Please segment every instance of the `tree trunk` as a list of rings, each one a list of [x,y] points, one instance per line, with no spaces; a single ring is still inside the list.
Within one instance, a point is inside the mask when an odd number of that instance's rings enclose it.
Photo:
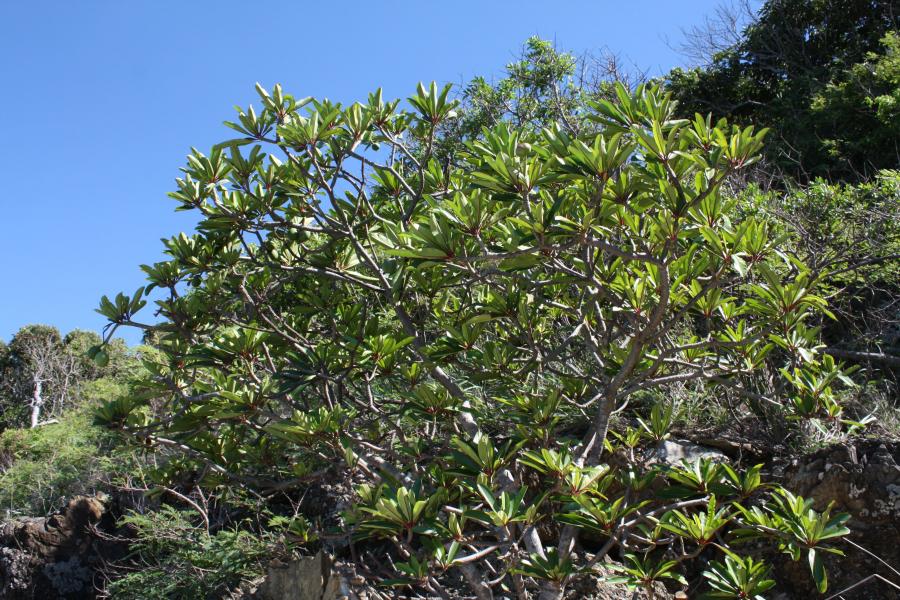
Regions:
[[[593,441],[589,448],[587,454],[583,457],[582,466],[596,466],[599,462],[604,450],[604,444],[608,431],[610,418],[615,407],[615,393],[608,394],[602,399],[594,418],[592,427],[593,435]]]
[[[30,427],[35,428],[38,426],[40,418],[40,414],[43,403],[42,394],[42,380],[34,380],[33,395],[31,402],[31,412]]]

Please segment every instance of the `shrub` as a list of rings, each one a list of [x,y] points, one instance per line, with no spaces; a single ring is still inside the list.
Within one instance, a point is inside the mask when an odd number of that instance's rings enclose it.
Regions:
[[[431,85],[409,99],[410,111],[373,93],[366,104],[340,105],[258,88],[262,109],[247,108],[229,125],[239,136],[214,147],[209,156],[193,151],[172,198],[200,216],[196,232],[164,241],[169,260],[144,267],[150,285],[132,294],[102,299],[99,311],[116,327],[133,325],[150,331],[159,351],[140,395],[104,405],[99,414],[106,424],[178,457],[172,468],[195,475],[209,488],[240,486],[268,495],[324,480],[357,481],[354,506],[343,513],[342,532],[390,557],[390,568],[368,565],[375,581],[441,595],[461,578],[477,598],[489,598],[493,587],[522,598],[535,589],[543,600],[561,597],[572,578],[587,572],[603,573],[604,558],[614,551],[629,557],[620,579],[631,587],[648,587],[658,580],[683,581],[679,572],[692,557],[721,555],[725,543],[756,536],[770,539],[795,560],[807,560],[821,591],[827,585],[820,557],[844,533],[846,516],[813,511],[805,499],[761,484],[758,468],[744,473],[711,461],[661,466],[646,449],[647,436],[662,440],[671,417],[665,407],[651,412],[647,426],[608,437],[610,419],[634,396],[686,381],[722,388],[789,418],[837,430],[845,426],[838,390],[850,382],[832,358],[819,352],[816,329],[806,324],[826,310],[813,274],[800,259],[782,252],[784,241],[763,221],[740,215],[721,193],[722,181],[756,162],[764,133],[697,116],[692,122],[674,118],[675,102],[654,87],[617,88],[618,102],[594,101],[587,116],[601,131],[580,137],[560,126],[534,132],[501,123],[467,142],[467,152],[443,164],[433,158],[436,134],[457,112],[448,90]],[[155,289],[162,323],[150,326],[135,316]],[[758,370],[766,370],[773,389],[756,388]],[[762,567],[749,560],[741,563],[756,575]],[[708,571],[722,587],[719,567]]]
[[[123,518],[120,524],[131,529],[135,536],[131,544],[130,562],[122,561],[109,573],[112,577],[105,590],[109,597],[126,600],[162,600],[177,599],[190,600],[220,597],[243,581],[251,579],[263,572],[264,563],[273,557],[273,539],[240,529],[222,529],[212,534],[192,522],[192,515],[164,504],[158,510],[142,513],[134,512]]]
[[[866,377],[882,376],[896,387],[897,375],[900,371],[900,314],[896,301],[900,288],[900,223],[900,171],[881,171],[869,182],[854,185],[829,183],[819,179],[807,187],[785,192],[763,191],[753,185],[743,192],[738,199],[739,208],[768,221],[774,229],[788,236],[783,250],[799,257],[818,275],[821,293],[831,298],[830,309],[838,317],[810,323],[823,329],[822,341],[836,358],[847,359],[868,367]]]

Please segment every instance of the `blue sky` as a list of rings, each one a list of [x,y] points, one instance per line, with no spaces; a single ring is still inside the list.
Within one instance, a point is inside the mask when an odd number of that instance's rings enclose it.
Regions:
[[[220,122],[233,117],[233,106],[255,102],[254,82],[282,84],[287,92],[353,102],[381,85],[387,97],[407,97],[418,81],[461,82],[475,75],[500,76],[528,36],[539,35],[576,54],[610,49],[635,66],[658,75],[683,61],[666,42],[678,44],[681,29],[702,22],[720,0],[612,0],[537,2],[528,0],[291,2],[173,1],[137,2],[6,0],[0,4],[0,91],[7,102],[3,109],[0,154],[0,339],[6,339],[27,323],[51,323],[65,332],[75,328],[100,329],[104,320],[93,311],[101,295],[133,290],[144,282],[138,265],[162,259],[160,239],[192,228],[192,220],[165,198],[191,145],[204,151],[230,133]]]

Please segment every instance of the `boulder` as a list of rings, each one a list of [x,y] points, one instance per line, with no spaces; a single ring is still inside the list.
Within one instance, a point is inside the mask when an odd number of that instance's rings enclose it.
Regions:
[[[72,498],[63,510],[45,518],[25,518],[13,520],[0,525],[0,598],[11,600],[49,599],[56,598],[70,600],[93,599],[96,594],[94,579],[104,561],[122,553],[124,546],[118,541],[98,537],[95,533],[96,529],[108,528],[111,532],[114,527],[114,520],[108,513],[105,496],[87,497]]]
[[[335,563],[331,556],[321,551],[314,556],[299,557],[288,561],[272,560],[268,566],[265,575],[251,582],[246,582],[226,596],[227,600],[370,600],[370,592],[363,578],[356,576],[353,566],[342,562]]]
[[[566,600],[680,600],[685,596],[671,593],[660,581],[654,585],[654,592],[652,597],[645,590],[629,591],[625,586],[608,583],[596,577],[589,577],[577,578],[568,589],[566,595]]]
[[[837,545],[847,556],[826,555],[826,564],[829,576],[829,595],[836,593],[874,574],[900,585],[900,501],[900,442],[873,440],[867,440],[848,444],[837,444],[791,461],[778,469],[782,485],[793,492],[814,500],[814,508],[821,510],[833,502],[835,510],[851,514],[849,542]],[[772,558],[780,588],[794,595],[789,597],[817,597],[805,561],[794,562],[780,558]],[[867,583],[841,595],[845,600],[878,598],[885,600],[900,600],[900,591],[873,576]]]
[[[650,450],[648,456],[651,462],[660,463],[674,466],[681,464],[682,459],[690,463],[702,458],[711,458],[724,463],[727,459],[725,454],[716,449],[699,445],[689,441],[679,440],[663,440]]]
[[[329,557],[320,552],[314,556],[297,558],[286,563],[276,562],[270,564],[265,577],[252,597],[258,600],[337,600],[340,594],[339,579],[332,570],[332,564]]]

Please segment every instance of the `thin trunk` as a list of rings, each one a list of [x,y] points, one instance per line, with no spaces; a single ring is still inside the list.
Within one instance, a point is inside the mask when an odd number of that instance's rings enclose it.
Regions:
[[[34,381],[33,394],[31,405],[31,415],[30,424],[31,428],[35,428],[38,426],[40,418],[40,414],[43,403],[42,394],[42,381],[38,379]]]
[[[463,564],[458,566],[461,573],[478,600],[493,600],[493,594],[491,588],[486,585],[478,569],[473,564]]]
[[[606,390],[601,399],[590,428],[581,443],[581,450],[576,459],[576,465],[581,466],[596,466],[599,462],[604,449],[604,444],[608,431],[610,418],[615,407],[615,393]]]

